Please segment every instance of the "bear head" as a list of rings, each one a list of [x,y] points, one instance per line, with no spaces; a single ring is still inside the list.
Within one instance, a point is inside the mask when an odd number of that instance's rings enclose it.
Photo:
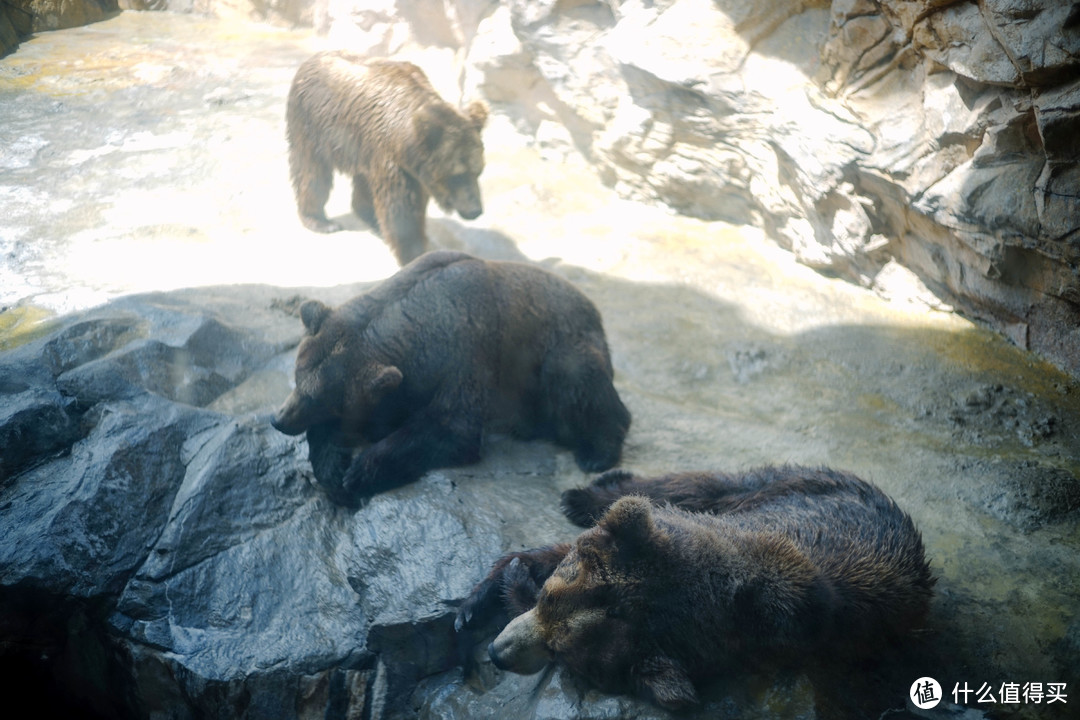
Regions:
[[[486,105],[478,101],[468,106],[463,114],[449,105],[432,104],[419,111],[413,121],[419,154],[416,160],[417,175],[424,187],[444,212],[456,212],[466,220],[476,219],[483,211],[478,178],[484,167],[484,150],[481,136],[488,114]]]
[[[319,301],[311,300],[302,305],[299,312],[306,332],[298,347],[295,372],[295,388],[275,414],[271,423],[277,430],[290,435],[300,434],[313,425],[332,420],[340,421],[343,435],[358,442],[363,438],[360,430],[374,407],[383,397],[401,384],[403,377],[397,366],[376,362],[363,346],[364,342],[353,324]]]
[[[642,691],[664,707],[675,709],[694,705],[698,698],[689,674],[678,661],[663,652],[649,628],[656,625],[649,618],[650,613],[665,613],[664,602],[656,600],[657,584],[665,585],[663,568],[673,561],[670,551],[672,537],[654,523],[652,505],[644,498],[630,496],[618,499],[595,527],[583,533],[540,591],[535,608],[513,619],[491,644],[488,652],[494,664],[501,669],[527,674],[539,671],[549,662],[557,660],[604,691],[615,692]]]

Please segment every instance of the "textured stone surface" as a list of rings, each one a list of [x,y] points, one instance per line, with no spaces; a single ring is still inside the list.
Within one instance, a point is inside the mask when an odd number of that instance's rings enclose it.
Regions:
[[[0,6],[0,57],[15,49],[21,39],[32,33],[76,27],[99,21],[119,10],[117,0],[8,0]]]
[[[60,602],[102,603],[100,626],[123,657],[109,672],[131,672],[133,705],[94,697],[104,712],[177,717],[302,717],[343,701],[344,707],[401,704],[417,680],[459,665],[451,606],[471,588],[477,571],[498,554],[518,523],[511,506],[537,504],[529,535],[566,527],[554,503],[535,497],[543,487],[524,482],[494,503],[475,496],[497,478],[493,468],[469,471],[484,479],[459,492],[454,474],[434,473],[421,483],[376,498],[355,514],[336,508],[312,485],[305,444],[271,429],[268,412],[285,396],[300,323],[272,289],[257,289],[135,297],[59,323],[55,332],[3,356],[0,433],[6,452],[0,483],[5,537],[0,550],[0,605],[11,608],[30,591]],[[554,471],[554,462],[542,447],[500,464],[498,475],[515,474],[523,479]],[[249,381],[267,373],[278,382]],[[280,711],[280,702],[296,708],[295,713]]]
[[[750,3],[676,0],[664,3],[500,4],[481,24],[466,52],[466,83],[507,108],[544,145],[559,137],[591,160],[607,183],[627,197],[664,203],[689,216],[757,224],[805,263],[887,291],[883,270],[894,259],[910,268],[945,301],[991,323],[1022,347],[1035,349],[1076,374],[1080,369],[1080,311],[1077,304],[1080,213],[1076,168],[1078,11],[1071,4],[1050,2],[919,2]],[[561,135],[545,128],[552,123],[566,128]]]

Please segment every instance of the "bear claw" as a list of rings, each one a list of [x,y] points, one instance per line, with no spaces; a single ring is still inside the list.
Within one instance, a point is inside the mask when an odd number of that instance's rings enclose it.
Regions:
[[[596,503],[591,493],[586,489],[568,489],[561,495],[560,506],[565,517],[572,523],[581,527],[593,527],[607,508]]]

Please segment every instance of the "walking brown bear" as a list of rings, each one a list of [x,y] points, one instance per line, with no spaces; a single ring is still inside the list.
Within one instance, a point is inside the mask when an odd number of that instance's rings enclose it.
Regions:
[[[495,666],[528,675],[555,659],[605,691],[642,693],[664,707],[678,710],[698,703],[696,685],[740,672],[806,671],[814,685],[819,717],[858,717],[867,707],[842,696],[863,673],[862,663],[904,640],[926,617],[934,584],[919,533],[908,516],[877,488],[846,472],[790,466],[768,467],[741,474],[691,473],[644,479],[620,470],[603,474],[589,486],[563,493],[563,510],[573,522],[594,526],[571,543],[510,554],[500,559],[459,608],[457,629],[481,626],[504,610],[512,618],[488,649]]]
[[[296,73],[288,97],[286,118],[291,176],[301,221],[311,230],[325,233],[339,231],[340,226],[326,218],[325,211],[335,169],[353,178],[352,208],[356,214],[384,238],[402,266],[426,251],[425,215],[430,195],[445,212],[457,211],[464,219],[475,219],[483,211],[478,179],[484,166],[481,132],[488,116],[485,104],[475,101],[462,112],[442,100],[419,68],[411,63],[371,59],[346,52],[322,52],[304,61]]]
[[[295,388],[271,421],[277,429],[290,435],[307,431],[315,475],[336,501],[351,505],[366,495],[415,480],[429,469],[478,462],[487,432],[508,432],[518,438],[546,438],[572,449],[579,467],[590,472],[610,468],[618,462],[631,418],[613,385],[613,370],[599,312],[579,290],[559,276],[531,264],[481,260],[459,252],[437,251],[422,256],[379,285],[334,310],[317,301],[307,301],[299,311],[306,331],[297,351]],[[347,448],[365,446],[355,458]]]

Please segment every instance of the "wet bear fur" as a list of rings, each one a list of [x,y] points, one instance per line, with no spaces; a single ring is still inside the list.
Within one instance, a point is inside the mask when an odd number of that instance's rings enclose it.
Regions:
[[[697,685],[738,673],[807,673],[814,686],[819,718],[863,717],[880,698],[851,691],[867,677],[868,663],[900,648],[925,621],[934,584],[920,536],[910,517],[877,488],[846,472],[789,466],[764,468],[742,474],[690,473],[645,479],[619,469],[600,476],[590,486],[563,493],[563,511],[575,523],[594,526],[571,543],[510,554],[500,559],[460,606],[457,629],[477,628],[498,615],[513,618],[491,644],[489,655],[500,668],[530,674],[554,659],[607,692],[637,692],[672,710],[698,704]]]
[[[464,219],[475,219],[483,211],[478,179],[484,165],[481,131],[488,115],[484,103],[474,102],[462,112],[442,100],[419,68],[411,63],[372,59],[341,51],[319,53],[302,63],[295,76],[288,96],[286,117],[290,172],[301,220],[306,227],[317,232],[334,232],[342,228],[326,218],[324,208],[330,193],[335,169],[351,177],[353,185],[352,210],[385,240],[403,266],[428,249],[424,223],[429,196],[446,212],[457,211]]]
[[[440,251],[425,254],[370,291],[334,309],[312,299],[299,309],[306,332],[297,350],[295,388],[273,418],[273,426],[289,435],[307,432],[314,474],[337,501],[352,505],[367,495],[415,480],[429,469],[478,462],[486,433],[503,431],[521,439],[544,438],[572,449],[580,468],[595,471],[616,465],[631,418],[613,386],[613,370],[599,312],[585,296],[566,280],[532,264],[480,260],[460,252]]]

